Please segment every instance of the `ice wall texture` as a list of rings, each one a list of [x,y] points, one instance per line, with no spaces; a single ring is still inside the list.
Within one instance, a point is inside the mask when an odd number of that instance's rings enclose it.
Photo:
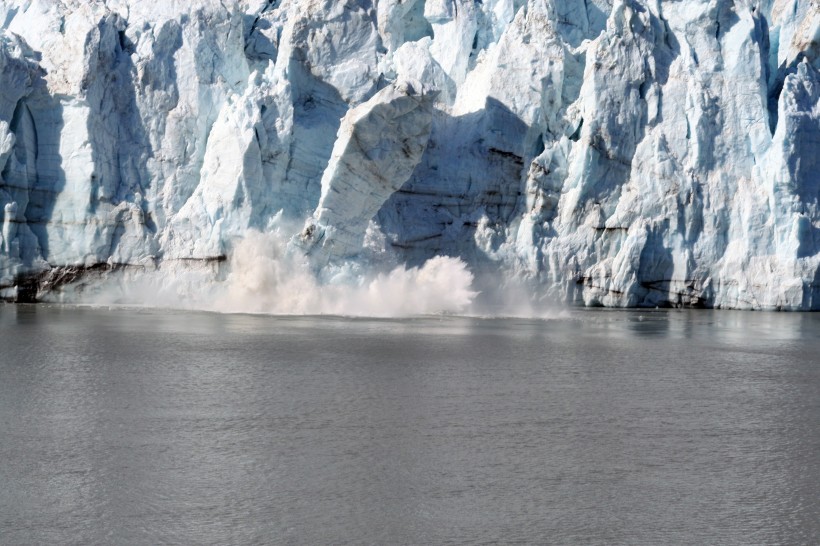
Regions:
[[[461,256],[477,274],[527,281],[534,294],[591,306],[700,305],[733,308],[820,309],[820,4],[815,0],[153,0],[0,0],[0,214],[0,281],[4,297],[32,298],[86,274],[117,270],[167,272],[228,259],[246,234],[293,223],[292,251],[306,253],[317,272],[366,270],[387,263],[417,265],[436,255]]]

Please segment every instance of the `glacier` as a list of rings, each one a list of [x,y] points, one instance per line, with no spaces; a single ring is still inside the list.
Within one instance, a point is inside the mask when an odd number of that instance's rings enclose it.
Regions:
[[[0,298],[15,301],[84,301],[113,286],[124,295],[130,285],[145,283],[138,299],[169,287],[183,296],[228,298],[230,309],[281,312],[345,312],[345,286],[361,301],[415,290],[445,311],[463,309],[477,291],[489,294],[506,285],[520,286],[538,306],[550,302],[612,307],[669,306],[794,310],[820,310],[820,3],[813,0],[137,0],[0,0]],[[287,306],[290,293],[324,294],[324,304]]]

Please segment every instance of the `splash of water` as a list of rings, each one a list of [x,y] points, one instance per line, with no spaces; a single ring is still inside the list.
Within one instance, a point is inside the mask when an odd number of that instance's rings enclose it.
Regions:
[[[66,297],[63,301],[108,305],[117,304],[224,312],[290,315],[335,315],[381,317],[399,317],[435,314],[464,314],[469,308],[478,293],[472,289],[474,277],[462,260],[449,257],[434,257],[419,267],[398,266],[389,271],[361,273],[353,264],[342,265],[329,280],[321,281],[311,268],[307,257],[299,251],[288,251],[287,240],[283,234],[291,231],[283,230],[263,233],[254,231],[247,234],[232,250],[227,266],[228,274],[222,281],[214,270],[183,265],[165,264],[158,271],[110,278]]]
[[[383,317],[450,314],[485,318],[508,317],[539,319],[560,319],[568,317],[567,312],[554,304],[539,298],[533,288],[512,276],[503,277],[500,271],[488,272],[476,278],[462,259],[440,256],[432,258],[419,267],[389,266],[383,262],[363,271],[362,264],[350,262],[329,267],[318,277],[302,250],[288,246],[288,235],[297,231],[291,226],[275,225],[268,232],[249,231],[231,250],[227,264],[206,266],[167,262],[157,271],[110,276],[95,284],[89,283],[63,297],[61,301],[107,305],[118,304],[235,313],[249,313],[283,315],[329,315]]]
[[[448,257],[434,257],[418,268],[395,267],[391,272],[369,275],[340,275],[336,281],[325,284],[318,281],[304,258],[287,252],[286,247],[276,235],[255,232],[243,239],[235,248],[230,261],[231,272],[221,288],[221,294],[214,301],[214,309],[219,311],[285,314],[325,314],[385,317],[465,312],[477,294],[470,289],[474,278],[463,261]]]

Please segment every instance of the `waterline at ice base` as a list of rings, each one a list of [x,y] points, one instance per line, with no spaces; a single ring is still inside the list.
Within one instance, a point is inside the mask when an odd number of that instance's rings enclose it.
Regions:
[[[622,307],[671,306],[779,310],[820,310],[820,8],[814,0],[603,0],[571,1],[545,0],[5,0],[0,12],[0,297],[10,301],[113,302],[203,308],[234,312],[390,315],[475,312],[476,306],[513,298],[534,313],[567,305]]]

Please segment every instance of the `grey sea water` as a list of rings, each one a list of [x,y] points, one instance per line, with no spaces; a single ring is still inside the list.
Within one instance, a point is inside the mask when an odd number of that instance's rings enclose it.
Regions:
[[[0,544],[477,544],[481,543],[632,544],[820,544],[820,315],[691,311],[571,311],[551,320],[440,318],[394,320],[230,315],[152,310],[0,305]]]

